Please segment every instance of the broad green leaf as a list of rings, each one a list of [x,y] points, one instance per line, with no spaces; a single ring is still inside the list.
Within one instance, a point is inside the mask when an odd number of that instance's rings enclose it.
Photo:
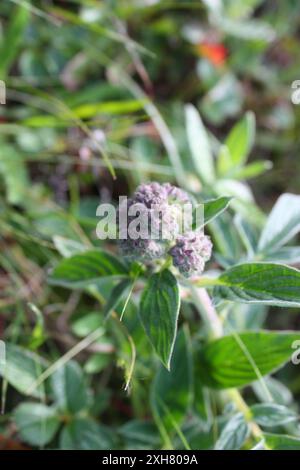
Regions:
[[[192,393],[192,360],[189,342],[190,338],[186,330],[182,329],[177,336],[171,363],[170,372],[161,365],[155,377],[151,392],[151,404],[155,418],[161,420],[164,426],[168,430],[174,430],[174,427],[179,426],[185,417],[191,403]]]
[[[56,409],[39,403],[22,403],[14,410],[14,418],[21,439],[30,444],[36,446],[43,446],[51,441],[60,426],[60,420]]]
[[[246,440],[249,434],[249,427],[242,413],[238,413],[231,418],[225,426],[222,431],[215,445],[215,450],[236,450],[240,449]]]
[[[245,263],[233,267],[224,272],[218,279],[218,285],[214,289],[214,297],[242,303],[258,303],[282,307],[300,307],[300,271],[294,268],[279,264],[271,263]]]
[[[293,341],[300,339],[300,333],[280,332],[272,332],[262,331],[260,332],[246,332],[235,335],[229,335],[213,341],[205,346],[200,352],[199,361],[199,365],[201,369],[201,373],[204,383],[213,388],[222,389],[240,387],[248,384],[259,379],[259,376],[263,376],[272,373],[285,364],[291,358]]]
[[[176,279],[170,271],[166,269],[158,273],[153,274],[149,279],[147,284],[144,289],[141,300],[139,314],[142,323],[153,347],[164,365],[169,369],[171,358],[176,336],[177,328],[177,323],[180,305],[179,290],[178,284]]]
[[[289,408],[285,406],[274,403],[263,403],[254,405],[250,408],[252,415],[253,419],[260,425],[266,427],[281,426],[289,423],[298,419],[297,415],[294,411]]]
[[[268,433],[264,433],[264,438],[267,445],[269,449],[274,450],[300,450],[300,439],[290,436],[286,435],[272,434]]]
[[[193,105],[188,105],[185,107],[186,117],[186,126],[189,146],[191,151],[191,156],[192,156],[195,169],[201,180],[206,183],[209,183],[213,181],[215,177],[214,167],[214,163],[209,141],[207,133],[202,121],[199,113]]]
[[[61,410],[74,414],[88,407],[89,400],[87,387],[82,370],[76,361],[69,361],[67,364],[57,370],[51,377],[51,384],[55,402]]]
[[[231,159],[230,158],[231,167],[243,165],[245,163],[254,143],[255,135],[255,115],[251,112],[247,112],[240,122],[237,123],[233,128],[225,141],[225,145],[228,149]]]
[[[300,230],[300,196],[287,193],[279,197],[268,218],[260,239],[259,242],[259,251],[264,252],[274,251],[284,245],[296,235]]]
[[[113,276],[120,277],[128,275],[128,272],[125,266],[115,257],[109,253],[99,250],[86,251],[86,252],[74,255],[61,261],[54,269],[49,279],[50,284],[63,286],[71,288],[82,288],[90,285],[101,278],[111,277]]]
[[[26,394],[35,381],[47,366],[48,362],[35,353],[31,352],[26,349],[7,342],[6,347],[6,362],[3,368],[3,375],[10,385],[11,385],[22,394]],[[43,396],[45,390],[41,387],[32,391],[31,395],[37,397]]]
[[[30,13],[28,9],[22,5],[16,8],[13,15],[11,15],[11,21],[6,32],[1,44],[0,49],[0,76],[2,80],[5,79],[10,68],[17,55],[22,39],[24,32],[30,18]]]
[[[99,424],[88,418],[76,418],[65,426],[60,436],[60,448],[63,450],[111,450],[114,446],[114,438],[109,428]]]

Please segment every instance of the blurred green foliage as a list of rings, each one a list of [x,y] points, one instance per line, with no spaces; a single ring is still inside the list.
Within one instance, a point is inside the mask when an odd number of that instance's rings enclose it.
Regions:
[[[126,300],[126,288],[112,309],[116,311],[105,324],[104,315],[116,283],[108,278],[91,284],[83,290],[70,290],[47,282],[49,271],[59,260],[92,248],[105,248],[116,254],[116,244],[100,242],[96,237],[96,207],[101,202],[117,203],[119,195],[130,194],[138,183],[149,180],[168,181],[181,185],[201,201],[225,196],[232,199],[229,211],[207,225],[217,250],[210,270],[230,267],[253,256],[268,211],[282,192],[300,193],[299,135],[300,107],[291,102],[292,82],[300,78],[299,33],[300,4],[298,0],[202,0],[123,0],[25,1],[4,0],[0,7],[0,79],[6,83],[6,104],[0,107],[0,335],[7,343],[8,370],[2,387],[1,444],[12,438],[34,448],[90,449],[133,448],[153,449],[168,445],[175,448],[210,449],[216,444],[221,446],[233,415],[229,405],[222,414],[217,392],[197,386],[198,374],[192,379],[189,345],[202,339],[201,323],[188,300],[183,302],[179,336],[176,344],[177,366],[171,378],[160,368],[137,317],[139,285],[130,297],[122,324],[118,319]],[[285,315],[267,315],[266,306],[232,304],[223,312],[225,331],[255,330],[267,324],[270,328],[298,330],[299,318],[285,309]],[[277,404],[297,410],[300,389],[299,374],[289,365],[266,383]],[[265,256],[266,260],[299,265],[300,252],[295,243]],[[270,448],[299,448],[299,440],[269,433],[264,436]],[[42,383],[37,383],[43,372],[73,347],[77,354]],[[251,404],[265,399],[259,383],[245,389],[245,395]],[[174,413],[173,417],[157,398],[164,393]],[[299,436],[297,425],[289,424],[288,433]],[[176,383],[181,383],[178,397],[171,393]],[[278,426],[274,430],[286,435],[288,429]],[[131,377],[128,391],[123,389]]]

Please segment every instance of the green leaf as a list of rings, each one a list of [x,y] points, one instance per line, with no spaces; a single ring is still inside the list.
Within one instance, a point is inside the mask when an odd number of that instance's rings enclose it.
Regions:
[[[142,100],[119,100],[115,101],[103,102],[97,103],[93,103],[83,104],[71,110],[78,118],[85,119],[91,118],[95,116],[103,114],[110,115],[114,115],[127,114],[142,110],[145,104]],[[66,119],[69,116],[66,114]]]
[[[54,236],[58,236],[65,237],[69,239],[78,240],[78,233],[76,233],[76,227],[74,227],[74,222],[69,214],[65,212],[61,209],[59,211],[55,210],[48,210],[44,208],[36,209],[31,215],[33,219],[33,224],[35,229],[42,235],[48,238],[52,238]]]
[[[113,448],[114,444],[114,439],[112,434],[109,429],[102,425],[100,425],[88,418],[76,418],[64,428],[60,436],[60,448],[64,450],[109,450]]]
[[[220,197],[215,199],[209,200],[202,203],[194,209],[193,214],[193,223],[192,228],[194,230],[203,226],[212,221],[222,213],[226,210],[232,198],[230,197]],[[197,210],[203,209],[203,220],[196,220]]]
[[[192,358],[189,344],[190,338],[186,329],[181,329],[176,339],[173,356],[171,362],[171,367],[169,372],[161,365],[155,377],[151,392],[151,404],[153,411],[155,417],[160,419],[166,429],[174,429],[174,424],[180,426],[188,411],[192,396]]]
[[[160,445],[161,440],[156,427],[153,423],[147,421],[131,420],[124,424],[119,430],[119,434],[122,436],[126,443],[125,449],[132,450],[146,450],[157,449]]]
[[[70,239],[58,235],[54,235],[56,236],[53,236],[53,242],[57,250],[64,258],[68,258],[76,254],[81,253],[88,251],[88,248],[80,242]]]
[[[213,158],[207,133],[202,121],[199,113],[193,105],[190,104],[185,107],[186,117],[186,125],[188,140],[195,169],[200,178],[203,182],[210,183],[215,179],[214,164]]]
[[[129,279],[125,279],[122,281],[113,288],[110,296],[105,306],[104,311],[104,316],[107,318],[110,314],[119,304],[123,296],[133,281]]]
[[[3,375],[8,382],[11,385],[22,394],[27,394],[28,390],[47,366],[49,363],[35,353],[31,352],[24,348],[6,342],[6,362],[3,368]],[[41,387],[34,390],[31,395],[37,397],[43,396],[45,390]]]
[[[212,417],[212,411],[211,402],[209,394],[210,392],[206,386],[202,379],[201,372],[201,368],[199,365],[198,356],[195,352],[193,360],[194,364],[193,385],[193,410],[195,410],[195,414],[200,417],[201,420],[207,423],[211,423]]]
[[[219,198],[212,200],[204,202],[204,222],[206,225],[209,221],[210,222],[227,209],[232,198],[230,197],[219,197]]]
[[[63,259],[53,271],[49,279],[49,282],[54,285],[58,285],[71,288],[81,288],[86,287],[98,280],[108,277],[118,277],[128,275],[128,271],[124,264],[120,262],[117,258],[110,254],[100,250],[91,250]]]
[[[269,216],[259,241],[259,251],[264,252],[274,251],[284,245],[298,233],[300,229],[300,196],[287,193],[279,197]]]
[[[264,260],[286,264],[299,264],[300,262],[300,246],[287,246],[278,249],[274,252],[265,254],[264,256]]]
[[[99,329],[103,324],[103,319],[102,315],[98,312],[90,312],[86,313],[72,321],[71,326],[72,331],[76,336],[80,337],[84,337],[88,335],[97,329]],[[104,328],[103,331],[104,334]]]
[[[261,426],[268,427],[279,426],[287,424],[298,419],[297,415],[294,411],[290,409],[285,406],[273,403],[254,404],[251,408],[250,407],[253,419]]]
[[[144,108],[144,102],[141,100],[127,100],[125,101],[116,101],[100,103],[95,103],[83,104],[65,113],[61,113],[61,115],[55,118],[51,115],[37,115],[29,117],[22,122],[25,126],[32,127],[40,127],[41,125],[50,127],[63,126],[72,123],[72,116],[81,119],[89,119],[101,115],[111,115],[109,116],[133,113]]]
[[[91,355],[87,361],[84,366],[84,371],[88,374],[93,374],[98,373],[108,366],[107,365],[111,362],[111,356],[107,354],[100,353],[96,353],[96,354]]]
[[[225,212],[217,218],[211,221],[211,225],[210,227],[213,234],[215,250],[219,252],[224,258],[229,259],[239,259],[241,255],[242,251],[242,247],[241,243],[240,238],[235,227],[234,226],[232,218],[228,212]],[[230,262],[231,266],[234,263]]]
[[[245,166],[240,168],[236,167],[230,171],[230,176],[231,178],[240,180],[244,180],[257,177],[261,175],[272,168],[274,164],[270,161],[266,160],[260,161],[262,160],[258,160],[251,163]]]
[[[265,440],[263,439],[262,439],[256,444],[254,444],[256,445],[249,450],[255,450],[253,451],[260,450],[266,450],[265,444]]]
[[[230,167],[241,166],[245,163],[250,152],[253,146],[255,138],[255,115],[251,112],[247,112],[243,118],[233,128],[225,141],[225,145],[228,149],[230,156]]]
[[[13,15],[11,15],[11,21],[6,32],[0,48],[0,76],[2,80],[5,80],[8,72],[18,52],[22,39],[24,32],[30,18],[30,14],[28,9],[22,5],[16,8]]]
[[[263,401],[268,401],[269,395],[271,395],[275,403],[281,405],[290,406],[293,400],[293,395],[289,388],[280,381],[273,377],[269,376],[264,378],[264,384],[260,381],[255,382],[251,385],[253,390],[260,401],[265,402]],[[265,391],[268,390],[268,393]]]
[[[53,407],[49,407],[45,405],[37,403],[22,403],[14,410],[14,417],[21,439],[30,444],[36,446],[43,446],[51,441],[60,426],[60,422],[57,410]]]
[[[246,440],[249,434],[249,427],[242,413],[238,413],[231,418],[227,423],[223,429],[215,445],[215,450],[236,450],[240,449]]]
[[[224,272],[218,279],[218,285],[214,289],[214,297],[244,303],[257,303],[283,307],[300,307],[300,271],[294,268],[279,264],[271,263],[245,263],[233,267]]]
[[[239,234],[240,238],[243,243],[243,244],[247,251],[248,256],[250,259],[253,258],[254,254],[256,250],[257,240],[257,235],[253,228],[253,226],[246,221],[246,220],[242,218],[240,214],[236,214],[234,218],[234,224]]]
[[[222,6],[222,10],[219,9],[219,13],[223,13],[227,17],[238,20],[251,17],[255,9],[258,5],[262,3],[262,0],[246,0],[242,2],[237,2],[233,0],[225,1]]]
[[[254,41],[257,43],[257,41],[262,41],[269,42],[274,40],[276,36],[275,31],[270,24],[261,20],[255,19],[250,19],[246,21],[235,21],[223,15],[221,15],[216,18],[219,29],[226,34],[239,38],[243,40]]]
[[[0,173],[3,177],[5,183],[8,202],[12,204],[22,204],[26,199],[26,193],[28,190],[29,185],[27,172],[25,164],[21,154],[15,150],[14,146],[4,145],[1,141],[0,148]]]
[[[272,434],[268,433],[264,433],[264,438],[267,445],[271,450],[300,450],[300,439],[291,436],[285,435]]]
[[[89,401],[87,386],[85,382],[83,373],[78,363],[70,360],[67,364],[57,370],[51,377],[51,384],[54,397],[56,403],[61,410],[69,412],[73,414],[78,412],[88,407]]]
[[[164,365],[169,369],[171,358],[176,336],[177,328],[177,323],[180,305],[179,288],[176,279],[169,270],[165,270],[154,274],[150,277],[142,295],[140,306],[139,315],[142,323],[153,347]]]
[[[234,335],[225,336],[210,343],[201,350],[199,358],[199,364],[203,381],[210,387],[220,389],[239,387],[246,385],[258,379],[259,377],[272,373],[285,364],[291,358],[293,341],[300,339],[300,333],[278,332],[272,332],[262,331],[260,332],[249,332],[239,333],[238,337]]]

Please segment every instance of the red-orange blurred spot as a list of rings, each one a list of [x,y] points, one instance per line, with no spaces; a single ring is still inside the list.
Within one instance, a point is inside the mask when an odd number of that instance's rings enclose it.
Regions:
[[[227,56],[228,52],[226,48],[223,44],[215,43],[204,42],[197,45],[197,50],[201,55],[209,60],[214,66],[218,67],[224,64]]]

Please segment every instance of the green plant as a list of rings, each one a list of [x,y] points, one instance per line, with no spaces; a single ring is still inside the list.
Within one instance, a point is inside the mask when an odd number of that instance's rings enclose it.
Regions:
[[[213,10],[210,1],[195,5],[190,2],[99,2],[79,0],[61,8],[38,1],[23,8],[18,2],[3,2],[0,37],[1,78],[7,83],[9,105],[0,109],[0,218],[1,312],[0,331],[6,343],[6,365],[0,364],[2,387],[0,440],[12,438],[34,448],[93,449],[300,449],[298,371],[300,284],[300,203],[297,158],[297,107],[291,105],[287,90],[298,72],[297,1],[278,2],[277,9],[262,1],[228,1]],[[150,182],[189,196],[194,208],[204,207],[204,220],[181,239],[155,243],[121,247],[112,240],[99,240],[96,236],[98,200],[115,204],[119,195],[133,196],[137,188]]]

